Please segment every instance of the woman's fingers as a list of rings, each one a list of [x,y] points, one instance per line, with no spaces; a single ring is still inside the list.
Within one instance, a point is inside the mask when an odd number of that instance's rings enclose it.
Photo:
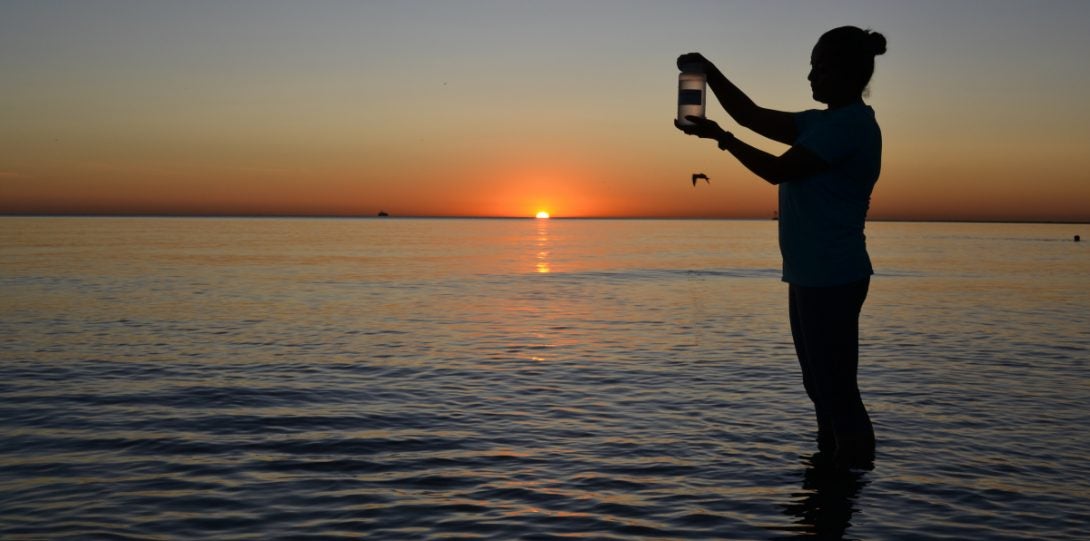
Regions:
[[[683,66],[690,64],[695,64],[706,65],[711,63],[700,53],[698,52],[691,52],[679,56],[677,60],[678,69],[683,69]]]
[[[682,124],[679,120],[675,119],[674,122],[675,127],[680,130],[689,135],[699,135],[698,131],[699,127],[693,124]]]

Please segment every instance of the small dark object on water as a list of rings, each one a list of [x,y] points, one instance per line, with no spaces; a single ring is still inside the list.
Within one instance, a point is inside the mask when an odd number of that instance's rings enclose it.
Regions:
[[[1080,242],[1081,238],[1080,239],[1080,235],[1075,235],[1074,238],[1074,242]]]
[[[692,176],[692,183],[695,188],[698,179],[703,179],[710,185],[710,179],[706,174],[702,173],[693,173]]]
[[[377,216],[382,217],[386,217],[390,215],[387,212],[380,210]]]

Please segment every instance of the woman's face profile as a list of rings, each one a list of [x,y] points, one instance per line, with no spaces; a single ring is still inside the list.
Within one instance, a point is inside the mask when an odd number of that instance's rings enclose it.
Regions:
[[[843,70],[837,67],[819,41],[812,51],[811,60],[811,69],[808,76],[814,100],[827,104],[853,99]]]

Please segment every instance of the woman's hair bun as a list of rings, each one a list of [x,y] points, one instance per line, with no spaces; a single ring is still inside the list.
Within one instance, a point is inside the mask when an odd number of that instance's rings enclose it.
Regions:
[[[867,30],[854,26],[842,26],[828,31],[821,36],[819,43],[840,55],[865,56],[875,56],[885,54],[887,47],[887,42],[885,36],[878,32],[871,30]]]
[[[868,30],[866,36],[868,45],[869,45],[871,52],[875,56],[884,54],[887,49],[887,40],[882,34],[877,32]]]

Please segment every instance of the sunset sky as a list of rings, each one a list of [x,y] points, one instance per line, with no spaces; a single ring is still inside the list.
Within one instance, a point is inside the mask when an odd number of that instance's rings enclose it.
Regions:
[[[554,1],[212,1],[0,0],[0,213],[363,215],[530,216],[542,209],[556,216],[770,217],[776,205],[775,191],[710,144],[675,131],[677,54],[700,50],[762,106],[792,111],[815,108],[806,79],[811,47],[825,30],[848,23],[885,33],[890,51],[879,59],[870,97],[885,135],[884,169],[871,203],[873,219],[1090,220],[1090,32],[1090,1],[1067,1]],[[736,126],[715,103],[708,114],[740,137],[777,154],[785,149]],[[689,175],[704,171],[713,181],[693,188]]]

